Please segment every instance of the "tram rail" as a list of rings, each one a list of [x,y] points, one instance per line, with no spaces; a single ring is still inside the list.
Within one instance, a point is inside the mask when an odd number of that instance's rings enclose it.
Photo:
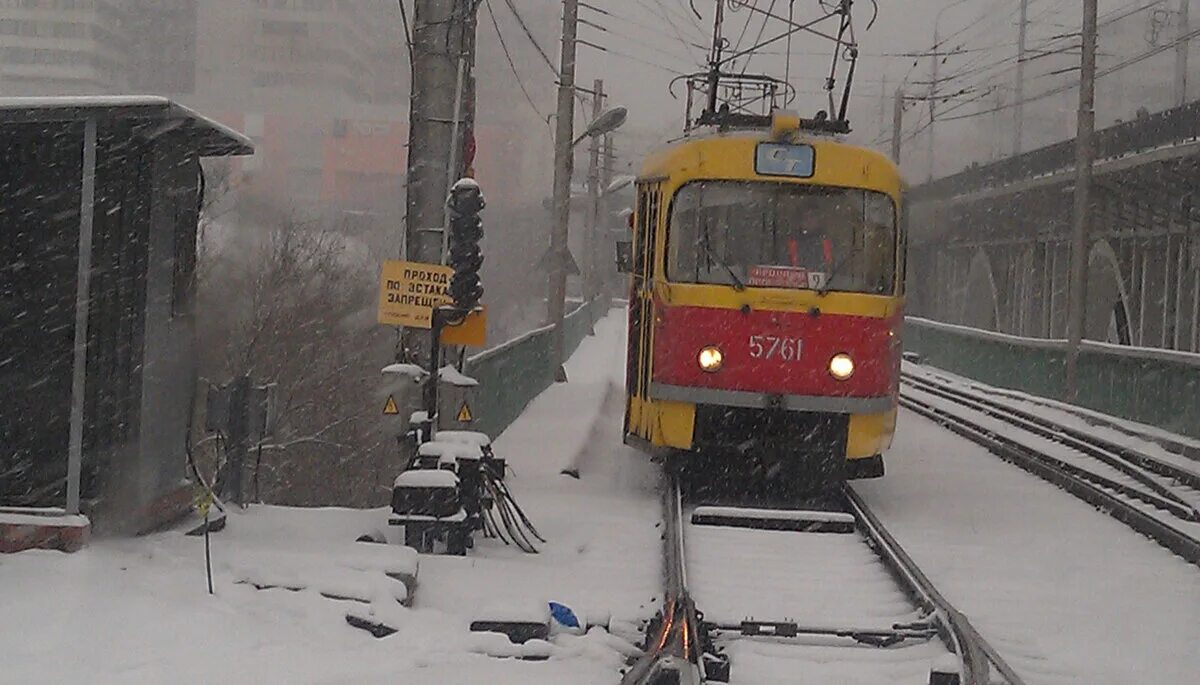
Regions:
[[[873,628],[857,626],[804,625],[796,621],[775,622],[746,620],[737,625],[706,621],[688,583],[686,526],[687,514],[679,475],[668,473],[663,491],[664,539],[663,555],[665,596],[662,610],[647,632],[645,655],[625,673],[622,685],[700,684],[727,681],[732,666],[714,647],[715,636],[733,639],[819,637],[847,638],[866,645],[890,646],[909,640],[925,641],[937,638],[956,659],[957,673],[945,671],[945,665],[931,669],[930,683],[954,683],[958,685],[989,685],[997,682],[1024,685],[1024,681],[960,611],[943,596],[850,485],[841,490],[842,512],[853,518],[853,530],[881,561],[893,581],[900,587],[922,619],[916,622]],[[805,535],[811,533],[791,532],[783,534]],[[749,510],[753,518],[760,510]],[[1003,680],[993,679],[993,672]]]
[[[1200,565],[1200,472],[1082,431],[987,396],[981,392],[964,389],[939,379],[904,371],[902,378],[901,405],[984,447],[1001,458],[1060,487],[1144,535],[1193,564]],[[1037,438],[1050,441],[1066,449],[1045,449],[1035,446]]]

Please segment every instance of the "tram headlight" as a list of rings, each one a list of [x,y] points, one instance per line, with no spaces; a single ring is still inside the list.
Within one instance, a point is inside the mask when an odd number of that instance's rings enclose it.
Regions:
[[[844,381],[850,378],[853,374],[855,369],[855,365],[851,357],[847,354],[843,353],[839,353],[831,358],[829,364],[829,371],[832,377],[840,381]]]
[[[709,345],[701,349],[698,355],[697,359],[699,367],[704,371],[710,373],[718,371],[721,367],[723,362],[723,354],[718,347]]]

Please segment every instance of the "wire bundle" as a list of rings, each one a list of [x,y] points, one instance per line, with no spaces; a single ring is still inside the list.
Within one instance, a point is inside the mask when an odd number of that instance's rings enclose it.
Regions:
[[[520,507],[502,479],[489,468],[483,468],[482,472],[483,486],[487,495],[491,497],[491,506],[486,506],[483,510],[484,536],[491,538],[498,538],[507,545],[514,544],[525,553],[535,554],[539,552],[529,536],[543,543],[546,542]]]

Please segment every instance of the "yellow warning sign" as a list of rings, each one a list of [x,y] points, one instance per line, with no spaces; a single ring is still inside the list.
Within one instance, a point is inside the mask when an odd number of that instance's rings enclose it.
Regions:
[[[442,329],[440,338],[440,342],[445,345],[482,346],[486,344],[486,329],[487,321],[486,306],[468,314],[462,322]]]
[[[398,325],[431,329],[433,308],[452,302],[447,289],[454,271],[451,267],[435,264],[391,260],[384,262],[380,280],[378,322],[387,325]]]
[[[464,402],[459,411],[457,417],[457,421],[461,423],[469,423],[473,421],[473,416],[468,404]]]
[[[385,404],[383,411],[383,415],[395,415],[399,413],[399,409],[393,396],[389,395]]]

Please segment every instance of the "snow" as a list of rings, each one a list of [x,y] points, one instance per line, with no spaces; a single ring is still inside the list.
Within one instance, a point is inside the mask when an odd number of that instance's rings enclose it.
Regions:
[[[0,511],[0,525],[31,526],[50,526],[64,528],[80,528],[87,527],[90,523],[87,517],[83,515],[50,514],[22,513],[11,511]]]
[[[417,514],[391,514],[389,520],[389,525],[401,526],[408,522],[423,522],[460,523],[466,520],[466,511],[460,508],[456,513],[448,516],[436,516]]]
[[[439,377],[441,381],[460,387],[473,387],[478,385],[478,380],[465,375],[453,366],[444,366],[439,371]]]
[[[439,457],[439,463],[445,463],[454,464],[456,459],[479,460],[482,456],[481,448],[477,444],[443,441],[443,434],[438,432],[434,441],[423,443],[418,449],[418,455],[426,457]]]
[[[394,374],[408,376],[415,382],[428,375],[426,371],[418,365],[409,363],[395,363],[386,366],[381,369],[381,374],[386,375]]]
[[[861,536],[832,533],[801,533],[688,524],[686,528],[688,582],[694,598],[708,620],[724,623],[738,623],[744,619],[767,621],[799,620],[805,623],[843,627],[890,628],[893,624],[918,620],[920,615]]]
[[[1193,682],[1200,669],[1200,576],[1194,567],[1099,511],[921,417],[902,410],[894,445],[887,457],[888,476],[853,486],[947,598],[957,607],[1030,684],[1113,685],[1146,682]]]
[[[394,487],[431,488],[456,488],[460,479],[454,472],[445,469],[412,469],[399,474],[394,482]]]
[[[169,531],[132,539],[99,539],[73,555],[36,550],[0,557],[0,644],[4,644],[0,681],[19,683],[86,682],[358,683],[401,682],[410,685],[485,682],[491,685],[558,683],[611,685],[633,648],[637,623],[658,609],[660,545],[652,470],[639,455],[619,443],[620,402],[607,402],[609,386],[621,382],[623,316],[618,312],[601,323],[568,364],[572,382],[547,390],[497,442],[497,453],[510,459],[515,472],[507,483],[548,542],[538,555],[526,555],[496,540],[482,540],[467,557],[419,556],[420,588],[411,595],[394,576],[412,569],[418,555],[395,544],[401,529],[387,526],[389,510],[307,509],[261,506],[230,512],[226,530],[211,535],[215,596],[207,593],[202,538]],[[471,633],[469,623],[498,599],[543,610],[551,600],[570,606],[580,617],[612,617],[613,635],[595,627],[584,635],[554,634],[549,641],[512,645],[503,634]],[[559,476],[561,465],[586,445],[588,432],[599,423],[604,433],[589,448],[582,481]],[[345,623],[348,614],[386,623],[397,632],[380,640]],[[352,542],[364,533],[389,537],[391,546]]]
[[[614,683],[640,624],[661,606],[661,530],[656,467],[621,441],[624,316],[619,310],[600,322],[568,363],[569,382],[548,388],[494,443],[513,470],[506,483],[546,541],[534,555],[482,537],[466,557],[420,555],[397,544],[401,528],[388,525],[390,510],[308,509],[262,506],[230,511],[227,530],[211,535],[215,596],[207,593],[202,539],[171,531],[130,539],[99,539],[73,555],[36,550],[0,557],[0,644],[4,644],[2,682],[106,682],[355,683]],[[936,585],[1033,685],[1121,685],[1138,682],[1192,682],[1200,668],[1200,577],[1196,569],[1103,514],[918,416],[903,412],[885,478],[854,485]],[[712,620],[796,620],[808,624],[878,628],[919,616],[859,536],[688,526],[689,578],[700,609]],[[733,661],[733,683],[928,683],[929,668],[947,657],[937,639],[888,649],[848,646],[845,638],[720,639]],[[566,605],[591,626],[585,635],[556,634],[515,646],[503,634],[470,632],[471,620],[546,614],[550,601]],[[396,633],[379,639],[346,624],[347,615],[387,625]],[[440,437],[450,444],[479,448],[465,433]],[[389,545],[353,542],[364,533],[392,541]],[[579,480],[560,475],[567,466],[578,468]]]
[[[521,417],[493,442],[496,455],[505,458],[512,471],[505,483],[548,544],[536,543],[541,553],[529,556],[496,540],[477,539],[476,548],[466,557],[422,557],[421,589],[414,606],[459,615],[474,615],[502,594],[505,600],[530,606],[546,606],[550,600],[571,607],[579,616],[612,616],[612,623],[628,623],[651,617],[659,607],[661,580],[660,506],[656,491],[657,469],[641,454],[621,442],[624,313],[616,310],[596,325],[596,336],[586,338],[566,365],[570,383],[555,384],[532,402]],[[559,472],[568,463],[579,464],[581,479],[565,477]],[[607,674],[613,683],[615,670]]]
[[[486,605],[484,610],[474,619],[501,622],[515,622],[548,624],[550,619],[550,608],[548,603],[536,602],[493,601]]]
[[[490,446],[491,440],[487,434],[474,431],[452,430],[441,430],[436,435],[436,441],[440,443],[452,443],[464,445],[473,445],[479,447]]]
[[[904,372],[941,382],[946,382],[964,389],[984,392],[992,399],[1042,416],[1065,426],[1087,431],[1116,444],[1134,449],[1188,468],[1186,456],[1164,449],[1160,443],[1168,445],[1183,445],[1200,453],[1200,440],[1167,431],[1160,428],[1058,401],[1014,390],[992,386],[933,367],[905,363],[903,367]],[[1195,460],[1191,458],[1191,465],[1195,467]]]

